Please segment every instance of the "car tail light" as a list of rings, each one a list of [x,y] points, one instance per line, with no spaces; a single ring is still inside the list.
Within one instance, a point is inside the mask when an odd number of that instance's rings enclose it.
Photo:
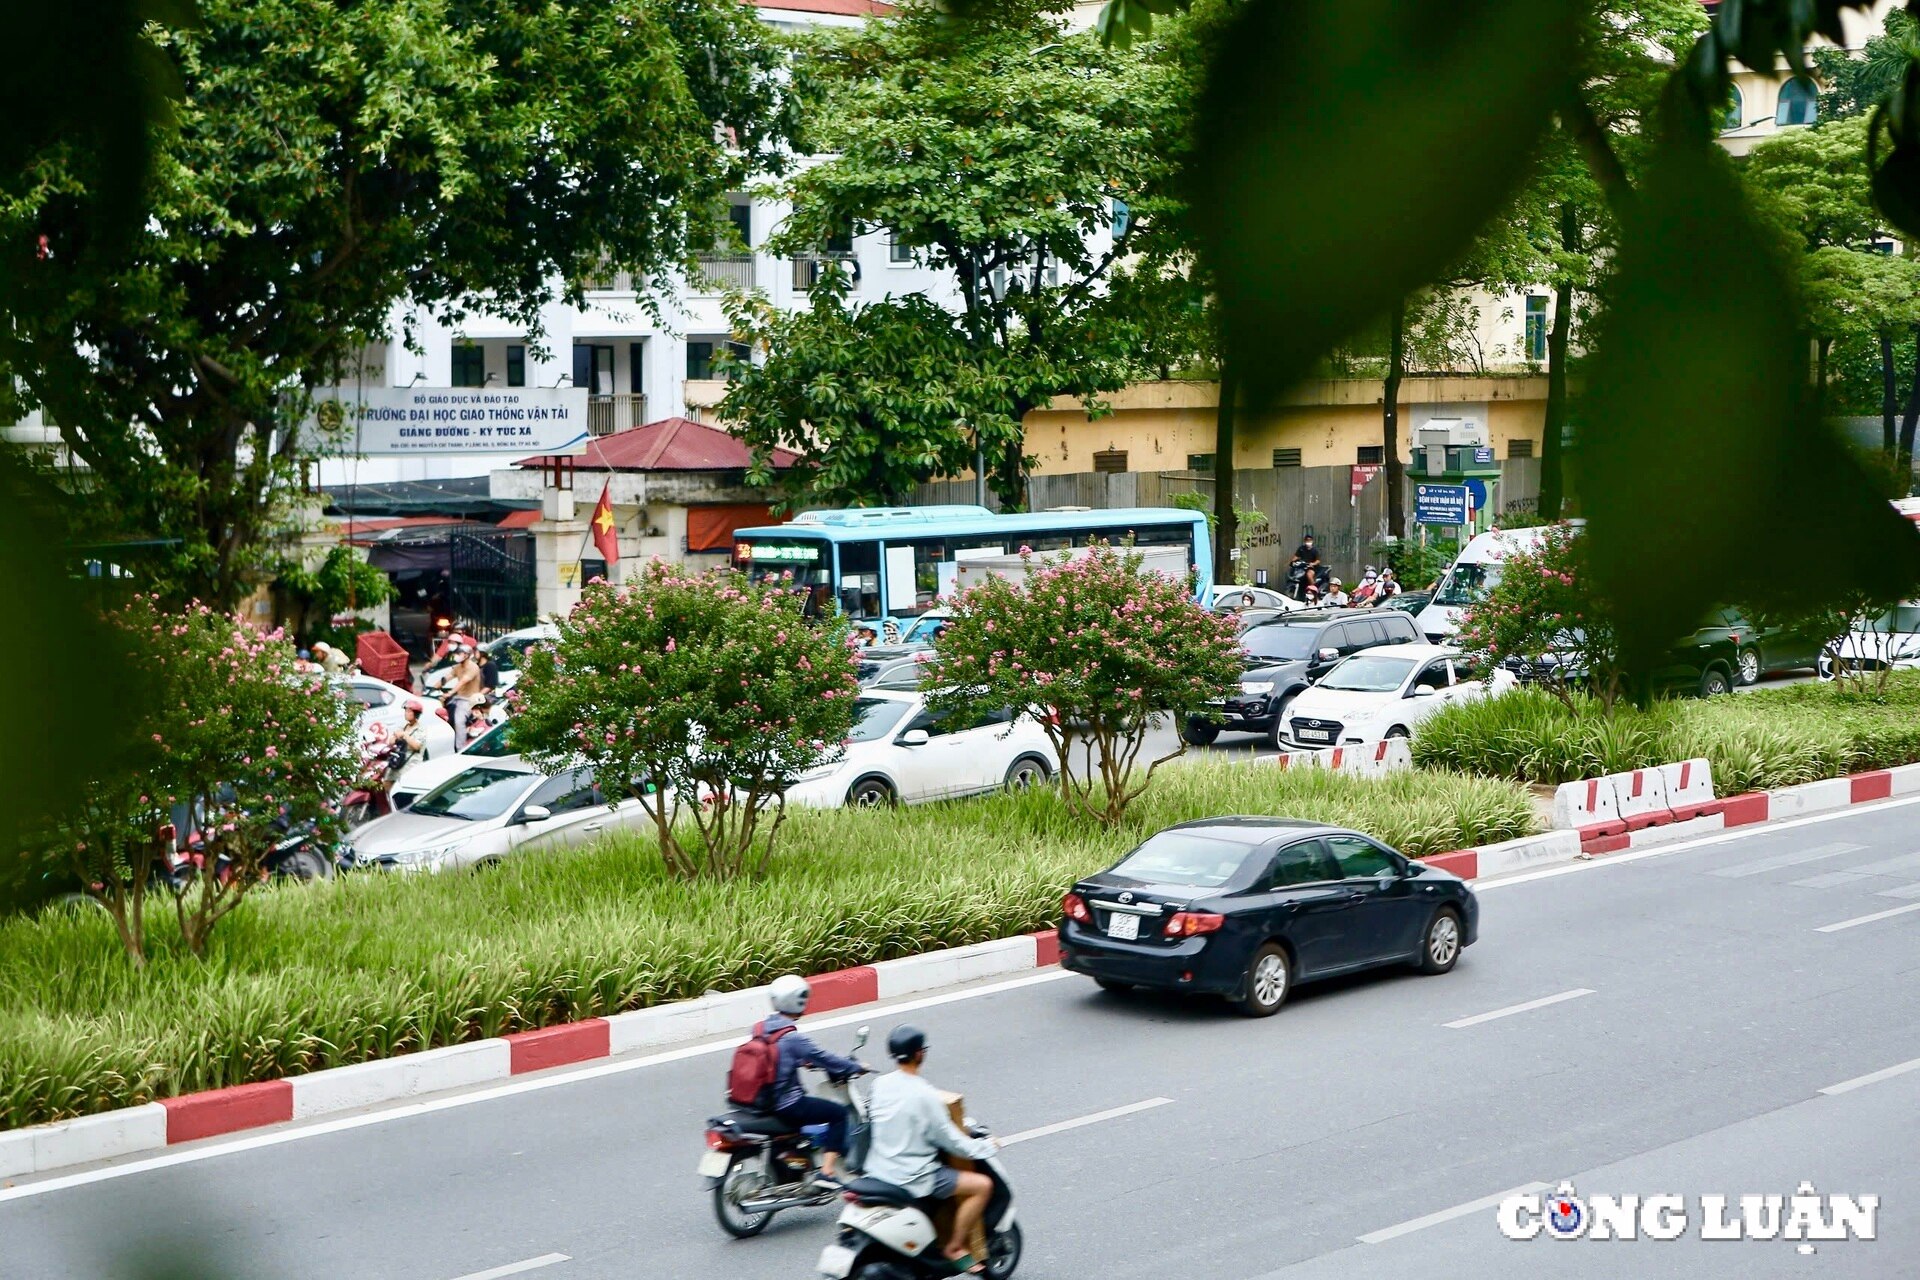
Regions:
[[[1225,917],[1217,913],[1181,911],[1174,914],[1165,925],[1165,934],[1169,937],[1190,937],[1217,931],[1224,925]]]
[[[1084,899],[1076,892],[1069,892],[1062,898],[1062,911],[1070,919],[1084,924],[1092,922],[1091,913]]]

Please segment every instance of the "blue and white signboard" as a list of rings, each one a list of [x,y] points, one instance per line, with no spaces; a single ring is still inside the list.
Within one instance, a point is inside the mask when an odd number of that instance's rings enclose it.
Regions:
[[[455,388],[419,386],[324,387],[316,391],[315,412],[306,424],[316,453],[335,457],[417,455],[448,453],[501,453],[519,456],[580,453],[589,441],[588,394],[584,388],[506,387]]]
[[[1478,465],[1488,465],[1494,462],[1494,451],[1492,447],[1475,447],[1473,451],[1473,464]]]
[[[1422,484],[1415,484],[1415,521],[1422,524],[1463,526],[1468,523],[1468,491],[1465,486]]]

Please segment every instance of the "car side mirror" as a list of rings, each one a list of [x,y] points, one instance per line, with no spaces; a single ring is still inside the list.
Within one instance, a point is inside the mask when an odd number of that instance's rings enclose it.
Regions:
[[[1328,663],[1338,660],[1340,655],[1338,650],[1334,648],[1323,648],[1318,650],[1317,655],[1318,661]]]
[[[536,804],[528,804],[520,811],[519,820],[524,823],[535,823],[547,820],[553,816],[551,810],[544,806]]]
[[[862,1025],[857,1030],[855,1039],[851,1050],[857,1053],[868,1041],[870,1037],[870,1026]]]
[[[1406,696],[1410,698],[1429,697],[1434,695],[1437,691],[1433,688],[1429,686],[1418,686],[1408,691]]]
[[[898,744],[905,747],[917,747],[926,745],[930,740],[928,732],[924,729],[910,729],[901,735],[898,740]]]

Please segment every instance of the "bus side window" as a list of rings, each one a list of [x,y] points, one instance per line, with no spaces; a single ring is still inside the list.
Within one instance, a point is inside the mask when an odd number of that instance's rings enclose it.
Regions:
[[[841,611],[852,617],[872,618],[880,615],[879,576],[880,546],[877,541],[841,542],[838,547],[839,559],[837,588]]]

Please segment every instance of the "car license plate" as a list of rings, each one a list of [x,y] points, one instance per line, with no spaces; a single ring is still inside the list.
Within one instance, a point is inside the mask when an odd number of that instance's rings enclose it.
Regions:
[[[1303,728],[1296,728],[1295,736],[1301,740],[1330,741],[1331,737],[1331,731],[1319,729]]]
[[[817,1268],[821,1276],[841,1280],[850,1274],[857,1256],[853,1250],[838,1244],[832,1244],[824,1248],[817,1264]]]
[[[1138,938],[1140,922],[1140,917],[1130,913],[1114,912],[1109,915],[1106,931],[1109,937],[1124,940],[1134,940]]]
[[[713,1151],[704,1155],[699,1163],[698,1170],[699,1175],[705,1177],[721,1177],[726,1173],[730,1162],[730,1154],[720,1151]]]

